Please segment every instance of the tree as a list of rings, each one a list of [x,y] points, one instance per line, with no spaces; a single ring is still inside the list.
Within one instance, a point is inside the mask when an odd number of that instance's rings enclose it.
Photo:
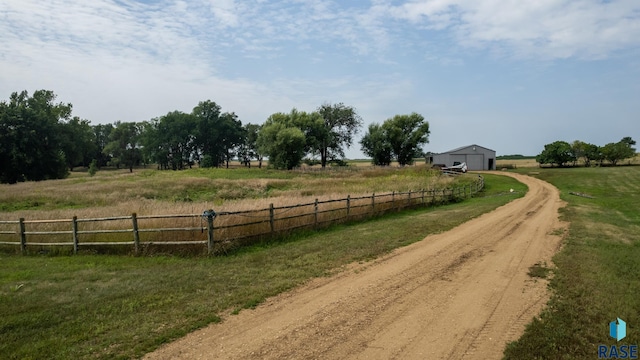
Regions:
[[[112,157],[112,161],[118,168],[122,164],[129,168],[130,172],[133,172],[133,167],[141,162],[142,158],[140,143],[140,139],[142,124],[131,122],[119,122],[119,121],[114,124],[114,128],[111,132],[109,138],[109,142],[103,151],[107,154]]]
[[[226,167],[229,168],[229,162],[233,156],[234,152],[233,150],[242,144],[246,135],[241,122],[235,113],[223,113],[220,117],[220,121],[219,125],[220,129],[220,145],[223,155],[222,159],[226,162]]]
[[[571,152],[574,157],[574,167],[577,160],[582,159],[585,167],[590,167],[592,161],[602,161],[604,158],[601,152],[601,148],[596,145],[588,143],[579,140],[575,140],[571,145]]]
[[[322,168],[326,167],[327,161],[335,160],[344,158],[344,147],[350,147],[353,141],[353,137],[359,130],[359,128],[362,124],[362,120],[353,107],[349,107],[341,103],[333,105],[326,103],[317,108],[317,113],[322,117],[322,122],[318,128],[313,132],[314,138],[312,143],[313,149],[320,154],[320,160]],[[309,137],[307,134],[307,140],[309,143]]]
[[[388,119],[381,125],[375,124],[370,124],[368,132],[361,141],[362,151],[372,158],[374,164],[379,165],[389,165],[394,156],[400,165],[405,165],[412,164],[415,157],[420,157],[423,155],[422,146],[428,142],[429,129],[429,125],[420,114],[414,113],[408,115],[396,115],[392,118]]]
[[[88,172],[91,177],[92,177],[97,173],[98,169],[97,160],[95,159],[93,159],[90,164],[89,167]]]
[[[62,122],[70,118],[72,104],[54,103],[56,96],[52,91],[44,90],[36,90],[30,98],[27,91],[12,93],[8,102],[0,101],[0,182],[15,183],[19,181],[57,179],[66,177],[68,173],[66,160],[63,146],[62,127]]]
[[[386,166],[390,164],[392,160],[393,152],[391,145],[384,129],[379,124],[370,124],[367,132],[361,140],[360,142],[363,153],[372,158],[373,165]]]
[[[536,161],[540,164],[556,164],[560,166],[565,166],[567,163],[575,161],[575,156],[572,151],[571,145],[564,141],[555,141],[555,142],[545,145],[544,149],[540,154],[536,156]]]
[[[301,130],[305,136],[305,141],[304,152],[313,156],[320,156],[319,148],[322,138],[326,137],[325,133],[327,131],[324,125],[324,121],[318,112],[310,112],[300,111],[294,108],[286,116],[284,122],[290,127],[295,127]]]
[[[615,166],[618,161],[636,156],[636,149],[631,147],[637,143],[630,137],[625,137],[620,141],[616,143],[609,143],[602,147],[601,150],[604,159],[608,160],[611,164]]]
[[[110,134],[114,128],[112,124],[100,124],[98,125],[92,126],[94,134],[95,148],[95,153],[93,158],[97,160],[97,167],[100,168],[107,165],[111,159],[109,155],[104,152],[105,148],[109,142],[109,138]]]
[[[584,142],[579,140],[575,140],[571,145],[571,153],[572,153],[574,157],[574,161],[573,166],[576,166],[576,162],[580,159],[584,157],[586,153],[586,149],[587,143]]]
[[[623,154],[624,158],[623,159],[631,158],[636,156],[636,149],[632,147],[637,144],[635,140],[634,140],[630,137],[623,137],[625,138],[621,139],[620,143],[624,144],[625,150]]]
[[[160,168],[165,169],[181,170],[192,163],[193,157],[196,151],[195,138],[194,134],[196,130],[197,120],[193,115],[178,111],[173,111],[159,118],[153,119],[149,122],[145,123],[142,138],[144,153],[152,161],[157,162]]]
[[[226,160],[228,168],[228,161],[233,155],[232,150],[241,144],[244,137],[244,133],[241,122],[234,113],[221,113],[221,107],[211,100],[201,101],[193,110],[192,115],[196,116],[197,122],[195,137],[195,142],[199,151],[198,156],[208,156],[208,164],[201,162],[201,166],[209,165],[217,167]]]
[[[602,161],[603,157],[600,147],[596,145],[588,143],[586,143],[583,150],[583,156],[585,167],[587,167],[591,166],[591,161]]]
[[[244,132],[244,138],[242,143],[238,148],[238,159],[246,166],[250,168],[251,166],[251,160],[255,158],[255,159],[259,161],[259,169],[262,165],[263,156],[260,152],[258,148],[257,143],[258,134],[260,129],[260,125],[252,124],[249,123],[243,126]]]
[[[245,125],[246,135],[246,143],[252,153],[254,158],[258,161],[259,167],[260,168],[262,167],[262,163],[264,155],[260,150],[258,146],[258,141],[257,143],[259,133],[262,125],[250,124]]]
[[[388,140],[392,148],[394,156],[400,165],[405,165],[412,164],[414,158],[422,156],[422,146],[428,143],[429,127],[429,123],[425,121],[423,116],[414,112],[409,115],[396,115],[392,118],[385,121],[382,126],[387,134]]]
[[[300,114],[294,108],[290,114],[278,113],[272,114],[263,125],[258,135],[257,142],[258,148],[260,152],[266,154],[269,158],[269,165],[279,169],[292,169],[299,166],[305,154],[306,139],[304,132],[293,124],[293,120]]]
[[[220,131],[218,126],[221,107],[211,100],[202,101],[193,109],[192,114],[197,118],[196,138],[196,143],[200,152],[199,156],[208,156],[209,164],[200,164],[202,167],[219,166],[220,160],[223,155],[219,145]]]
[[[95,134],[88,120],[84,120],[77,117],[72,117],[69,121],[61,123],[61,131],[62,145],[69,170],[76,166],[88,166],[91,160],[95,158],[97,149],[95,138]]]

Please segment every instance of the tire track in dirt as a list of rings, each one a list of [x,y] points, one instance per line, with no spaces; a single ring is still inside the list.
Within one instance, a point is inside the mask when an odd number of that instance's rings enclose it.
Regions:
[[[352,265],[349,270],[328,278],[314,279],[304,286],[272,298],[254,310],[244,310],[239,315],[228,317],[225,321],[194,332],[147,355],[148,359],[378,359],[481,359],[500,358],[506,342],[516,339],[522,332],[526,323],[541,310],[547,299],[546,281],[534,280],[527,275],[530,266],[542,261],[548,262],[559,247],[561,238],[551,233],[564,225],[558,221],[558,209],[562,206],[557,189],[547,183],[530,177],[508,173],[530,187],[525,196],[444,233],[430,236],[419,242],[397,250],[386,256],[364,265]]]

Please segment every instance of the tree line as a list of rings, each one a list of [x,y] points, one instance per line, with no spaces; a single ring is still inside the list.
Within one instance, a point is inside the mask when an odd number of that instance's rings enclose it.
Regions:
[[[543,151],[536,156],[536,161],[541,165],[546,164],[558,166],[576,166],[580,159],[586,167],[596,164],[602,166],[605,161],[614,166],[621,160],[632,158],[636,156],[636,150],[633,146],[637,143],[630,137],[625,137],[615,143],[609,143],[603,146],[599,146],[581,141],[577,140],[570,144],[564,141],[558,141],[545,145]]]
[[[234,112],[223,112],[220,106],[211,100],[201,101],[190,113],[175,111],[146,121],[91,125],[90,121],[72,115],[72,104],[55,103],[56,95],[50,90],[37,90],[30,97],[27,91],[12,93],[8,101],[0,101],[0,182],[6,183],[64,178],[76,166],[88,167],[91,173],[104,166],[124,167],[132,171],[136,165],[157,164],[159,169],[181,170],[197,164],[201,167],[229,166],[229,161],[235,158],[249,168],[253,160],[257,160],[260,168],[265,157],[269,159],[269,166],[281,169],[291,169],[300,165],[304,158],[325,168],[330,163],[344,163],[345,149],[351,146],[363,122],[354,108],[343,104],[322,104],[313,112],[300,111],[294,108],[288,113],[274,113],[261,125],[242,122]],[[428,142],[429,125],[420,114],[413,113],[409,115],[397,115],[380,125],[372,124],[360,143],[363,152],[371,157],[375,165],[388,165],[394,159],[402,165],[411,164],[413,158],[421,156],[423,145]]]

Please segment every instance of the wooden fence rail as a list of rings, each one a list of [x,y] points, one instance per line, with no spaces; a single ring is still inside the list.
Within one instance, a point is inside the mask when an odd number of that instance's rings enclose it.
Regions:
[[[140,254],[146,247],[170,245],[206,245],[208,254],[214,254],[236,243],[305,228],[311,229],[351,220],[360,219],[392,211],[438,203],[445,203],[472,196],[484,188],[484,178],[480,175],[472,184],[451,188],[375,194],[328,200],[316,200],[308,203],[275,207],[272,203],[268,208],[232,212],[207,210],[200,214],[150,215],[136,215],[81,219],[76,217],[69,219],[35,220],[0,220],[0,246],[19,246],[22,253],[26,253],[28,247],[52,247],[67,246],[72,248],[74,254],[84,247],[121,246],[132,247],[135,254]],[[99,239],[105,236],[109,239]]]

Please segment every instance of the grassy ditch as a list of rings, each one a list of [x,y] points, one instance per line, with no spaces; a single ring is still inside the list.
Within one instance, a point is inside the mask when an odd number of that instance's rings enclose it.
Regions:
[[[553,259],[555,266],[550,285],[554,294],[545,311],[527,327],[525,333],[519,340],[508,345],[505,351],[505,359],[576,359],[597,358],[598,345],[640,344],[640,261],[640,167],[611,167],[607,168],[538,169],[531,175],[552,183],[561,190],[561,198],[569,203],[562,211],[563,219],[570,222],[569,232],[562,250]],[[627,322],[627,337],[619,342],[609,337],[609,323],[618,317]],[[531,169],[520,171],[527,174]]]
[[[256,306],[266,298],[295,287],[311,278],[332,274],[351,262],[373,259],[394,249],[423,239],[426,235],[444,231],[523,195],[527,187],[510,178],[487,174],[484,197],[473,198],[460,203],[431,208],[405,211],[358,223],[337,225],[323,231],[302,233],[282,239],[242,248],[226,256],[209,258],[100,256],[32,256],[0,255],[0,359],[52,359],[89,358],[106,359],[139,357],[164,343],[182,336],[195,329],[220,320],[222,314]],[[512,187],[516,192],[508,193]]]

